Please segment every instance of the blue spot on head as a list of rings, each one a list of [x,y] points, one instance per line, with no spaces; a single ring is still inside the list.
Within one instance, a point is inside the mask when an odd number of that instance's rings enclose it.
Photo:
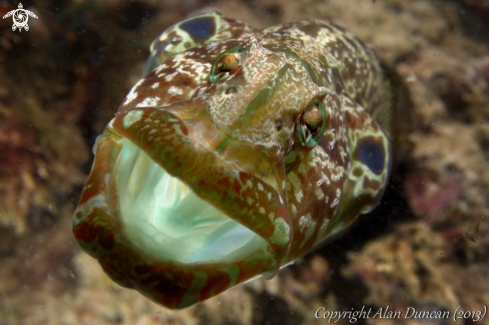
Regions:
[[[385,152],[383,144],[381,139],[377,140],[371,137],[368,137],[361,140],[357,143],[356,152],[357,156],[361,162],[365,165],[374,173],[380,175],[384,169],[385,163]]]
[[[210,38],[215,34],[216,30],[216,25],[213,17],[207,17],[201,17],[189,20],[184,22],[180,24],[179,28],[185,31],[193,38],[195,42],[200,43],[205,41]]]

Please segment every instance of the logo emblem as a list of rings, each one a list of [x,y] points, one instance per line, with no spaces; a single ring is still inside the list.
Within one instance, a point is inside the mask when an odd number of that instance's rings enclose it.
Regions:
[[[4,14],[3,19],[13,16],[13,21],[12,30],[15,31],[18,27],[19,31],[21,31],[23,27],[27,32],[29,29],[29,27],[27,23],[28,21],[28,16],[38,19],[38,17],[32,12],[28,10],[23,9],[23,5],[19,2],[18,8],[9,12],[5,15]]]

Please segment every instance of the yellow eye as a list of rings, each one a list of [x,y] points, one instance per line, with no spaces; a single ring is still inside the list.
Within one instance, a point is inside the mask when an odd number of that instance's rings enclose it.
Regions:
[[[238,71],[244,61],[246,57],[246,50],[240,46],[236,46],[220,54],[212,65],[209,77],[210,82],[213,83],[226,78]]]
[[[236,69],[240,64],[238,55],[234,53],[230,53],[232,54],[227,54],[222,60],[222,64],[220,67],[220,72],[230,72]]]
[[[300,134],[300,138],[303,144],[308,147],[312,147],[316,145],[320,140],[324,132],[326,124],[327,115],[323,103],[319,101],[315,100],[309,104],[301,115],[298,129]]]

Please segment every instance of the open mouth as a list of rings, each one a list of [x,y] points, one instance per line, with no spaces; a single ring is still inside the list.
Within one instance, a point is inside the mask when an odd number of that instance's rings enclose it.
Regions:
[[[151,255],[184,263],[215,262],[234,260],[260,249],[264,249],[268,246],[266,241],[255,233],[232,219],[215,207],[199,197],[184,183],[177,178],[170,175],[160,166],[156,163],[142,150],[126,138],[121,138],[122,148],[115,168],[116,186],[119,203],[119,213],[124,225],[124,232],[132,243]]]
[[[136,289],[154,301],[172,308],[181,308],[206,299],[236,285],[260,276],[271,279],[278,271],[291,244],[292,234],[289,215],[281,197],[270,183],[242,170],[242,166],[230,167],[229,159],[236,156],[203,150],[198,141],[207,139],[198,132],[194,139],[183,121],[170,112],[162,109],[145,108],[118,114],[109,124],[106,130],[96,143],[94,163],[73,219],[73,233],[82,248],[92,256],[98,259],[105,272],[116,282],[124,287]]]

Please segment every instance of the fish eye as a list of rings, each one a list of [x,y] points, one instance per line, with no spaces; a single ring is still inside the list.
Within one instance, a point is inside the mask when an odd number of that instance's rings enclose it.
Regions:
[[[299,125],[298,130],[299,128],[300,138],[303,144],[307,147],[312,147],[316,145],[319,141],[323,135],[326,124],[327,114],[324,106],[322,102],[315,100],[308,105],[300,116]]]
[[[235,46],[219,55],[214,62],[211,68],[209,79],[212,84],[220,80],[227,78],[239,70],[246,57],[246,50],[240,46]]]

